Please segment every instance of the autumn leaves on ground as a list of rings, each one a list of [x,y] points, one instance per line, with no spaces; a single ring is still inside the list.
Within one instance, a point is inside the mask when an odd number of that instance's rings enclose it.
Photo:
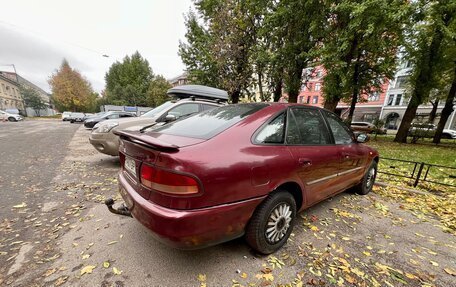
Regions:
[[[13,286],[252,286],[454,286],[456,281],[456,228],[454,219],[456,214],[456,191],[446,188],[440,193],[427,193],[424,187],[418,187],[422,193],[412,193],[393,187],[375,187],[374,192],[364,197],[346,191],[301,213],[296,222],[293,233],[285,247],[271,256],[261,256],[252,252],[241,239],[198,251],[181,251],[166,247],[155,241],[147,230],[134,220],[110,214],[102,203],[105,198],[117,195],[116,173],[119,165],[117,159],[99,154],[86,142],[88,131],[81,127],[71,141],[68,153],[59,167],[60,173],[51,181],[44,184],[51,185],[52,195],[48,201],[39,205],[41,209],[36,213],[28,197],[8,207],[15,216],[3,219],[0,226],[0,285]],[[24,238],[19,226],[35,231]],[[22,255],[24,259],[18,270],[10,270]],[[372,142],[373,145],[390,145],[382,142]]]

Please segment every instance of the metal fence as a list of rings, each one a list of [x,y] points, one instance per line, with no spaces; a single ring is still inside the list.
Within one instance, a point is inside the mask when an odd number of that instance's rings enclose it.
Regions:
[[[400,180],[400,178],[405,178],[410,180],[415,188],[420,182],[424,182],[447,186],[456,188],[456,167],[452,167],[440,165],[428,164],[428,163],[389,158],[382,157],[379,164],[378,173],[384,174],[390,176],[397,178],[396,180]]]

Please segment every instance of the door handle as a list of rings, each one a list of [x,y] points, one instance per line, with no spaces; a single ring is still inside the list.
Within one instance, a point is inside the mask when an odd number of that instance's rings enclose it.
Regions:
[[[310,166],[312,165],[312,161],[310,159],[304,158],[299,158],[298,161],[300,165],[305,166]]]
[[[350,159],[350,154],[346,153],[342,153],[343,160],[344,159]]]

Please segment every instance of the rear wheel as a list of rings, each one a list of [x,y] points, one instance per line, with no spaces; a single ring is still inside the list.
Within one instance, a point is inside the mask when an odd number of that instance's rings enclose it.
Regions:
[[[373,161],[367,170],[362,180],[358,185],[354,187],[355,192],[359,194],[364,195],[368,194],[372,189],[375,182],[376,177],[377,173],[377,162]]]
[[[16,118],[12,117],[10,117],[7,119],[11,122],[16,122],[17,121]]]
[[[256,209],[247,227],[246,234],[247,243],[256,251],[263,254],[269,254],[274,252],[281,248],[285,244],[291,233],[296,215],[296,203],[294,197],[286,191],[278,190],[267,197]]]

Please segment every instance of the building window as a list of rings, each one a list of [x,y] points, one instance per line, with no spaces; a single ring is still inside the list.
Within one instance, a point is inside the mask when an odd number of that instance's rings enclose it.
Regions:
[[[314,84],[310,83],[308,85],[308,91],[312,91],[313,85]]]
[[[298,98],[298,103],[303,103],[303,97],[301,96],[299,97]]]
[[[402,96],[402,94],[397,94],[396,97],[394,106],[395,105],[400,105],[401,100]]]
[[[7,94],[11,94],[10,88],[7,84],[5,93]]]
[[[315,86],[315,91],[320,91],[321,85],[320,83],[316,83]]]
[[[318,102],[318,96],[313,96],[312,100],[312,104],[317,104]]]
[[[380,93],[378,92],[373,92],[369,94],[368,97],[368,101],[370,102],[379,101],[380,97]]]
[[[307,96],[307,98],[306,103],[309,104],[310,104],[311,98],[311,96]]]
[[[316,76],[316,77],[320,78],[322,76],[322,72],[321,70],[317,71]]]
[[[393,104],[394,95],[392,94],[391,96],[390,94],[388,100],[387,105],[390,106]]]
[[[400,76],[396,78],[396,80],[394,88],[404,88],[406,85],[407,81],[407,77],[405,76]]]
[[[5,84],[2,83],[2,87],[3,93],[7,94],[6,93]]]

